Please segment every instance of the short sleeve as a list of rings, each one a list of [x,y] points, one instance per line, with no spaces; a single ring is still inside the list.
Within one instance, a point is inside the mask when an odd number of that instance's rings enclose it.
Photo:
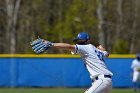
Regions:
[[[109,55],[110,54],[106,51],[102,51],[105,57],[108,57]]]
[[[107,51],[103,51],[97,48],[97,50],[101,52],[103,54],[104,58],[106,58],[110,55],[109,54]]]
[[[135,65],[135,60],[133,60],[131,65],[131,69],[134,69]]]
[[[75,50],[70,52],[72,53],[70,54],[78,54],[78,47],[79,46],[75,45]]]

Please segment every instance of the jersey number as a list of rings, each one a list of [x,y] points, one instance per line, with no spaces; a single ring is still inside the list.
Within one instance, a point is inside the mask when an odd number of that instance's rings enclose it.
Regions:
[[[102,61],[104,61],[104,54],[103,53],[99,51],[95,51],[97,54],[98,58]]]

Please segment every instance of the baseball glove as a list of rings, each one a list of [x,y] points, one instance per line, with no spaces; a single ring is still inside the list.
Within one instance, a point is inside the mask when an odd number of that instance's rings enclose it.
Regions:
[[[54,44],[49,41],[44,40],[44,39],[39,38],[35,40],[30,43],[31,46],[33,51],[37,54],[40,54],[44,52],[50,48],[52,46],[54,46],[52,45]]]

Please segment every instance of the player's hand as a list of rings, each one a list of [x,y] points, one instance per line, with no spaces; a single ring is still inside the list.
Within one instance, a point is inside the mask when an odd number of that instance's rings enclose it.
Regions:
[[[33,51],[38,54],[45,52],[47,50],[52,46],[54,46],[52,45],[54,44],[49,41],[44,40],[44,39],[39,38],[35,40],[33,40],[30,44],[31,46]]]
[[[97,48],[100,50],[105,51],[105,49],[102,45],[98,45]]]

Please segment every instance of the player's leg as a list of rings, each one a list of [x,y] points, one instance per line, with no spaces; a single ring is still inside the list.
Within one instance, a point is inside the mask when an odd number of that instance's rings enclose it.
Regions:
[[[139,77],[139,73],[138,72],[134,72],[133,75],[133,81],[132,79],[134,91],[137,91],[138,87],[138,82],[137,82]]]
[[[110,92],[112,88],[112,83],[111,79],[97,79],[99,80],[95,80],[91,87],[87,90],[86,89],[85,93],[110,93]]]
[[[92,86],[84,92],[87,93],[92,93],[96,90],[99,89],[97,88],[103,84],[102,80],[95,80],[92,84]]]
[[[110,78],[106,78],[105,80],[104,78],[104,83],[105,81],[104,86],[105,86],[104,91],[103,93],[111,93],[112,87],[112,80]]]
[[[139,71],[138,81],[137,79],[138,88],[138,92],[140,93],[140,73]]]

